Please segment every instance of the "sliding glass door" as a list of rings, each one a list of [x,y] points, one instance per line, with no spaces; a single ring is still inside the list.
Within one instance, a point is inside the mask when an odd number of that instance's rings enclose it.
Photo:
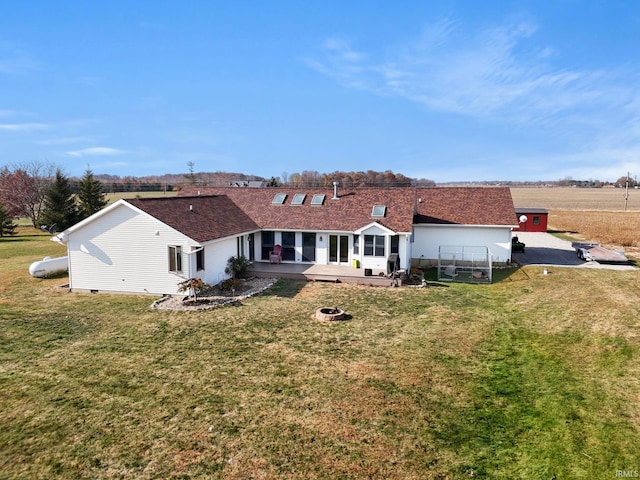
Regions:
[[[329,263],[349,263],[349,237],[346,235],[329,235]]]

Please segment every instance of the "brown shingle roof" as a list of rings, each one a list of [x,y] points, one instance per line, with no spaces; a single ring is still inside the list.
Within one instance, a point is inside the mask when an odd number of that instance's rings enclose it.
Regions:
[[[333,189],[303,188],[242,188],[220,187],[185,187],[179,195],[217,195],[225,195],[230,199],[258,225],[264,229],[324,231],[353,231],[370,224],[376,222],[396,232],[410,232],[412,227],[415,201],[415,193],[413,189],[393,189],[371,188],[367,189],[339,190],[339,200],[333,200]],[[384,217],[372,217],[373,205],[386,205],[386,213]],[[307,194],[302,205],[291,205],[295,193]],[[322,205],[311,205],[314,194],[325,194],[325,199]],[[273,204],[274,195],[284,192],[287,196],[283,204]]]
[[[509,187],[443,187],[417,189],[419,201],[415,223],[438,224],[489,225],[517,226],[518,224]]]
[[[257,230],[258,226],[234,203],[226,196],[201,196],[199,197],[179,197],[132,199],[127,202],[198,242],[203,242],[247,232]]]
[[[127,200],[131,204],[198,242],[204,242],[261,229],[324,231],[353,231],[376,222],[396,232],[410,232],[413,224],[443,224],[516,226],[518,224],[509,188],[461,187],[379,188],[339,190],[339,200],[333,200],[333,189],[185,187],[177,197],[138,199]],[[386,205],[386,215],[381,218],[372,217],[373,205]],[[307,194],[302,205],[291,205],[295,193]],[[310,205],[314,194],[324,194],[325,199],[322,205]],[[284,204],[273,204],[272,200],[277,193],[287,194]]]

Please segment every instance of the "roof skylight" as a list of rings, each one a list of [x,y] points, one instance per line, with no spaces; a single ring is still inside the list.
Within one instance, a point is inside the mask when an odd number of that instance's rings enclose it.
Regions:
[[[373,207],[371,216],[374,217],[385,217],[386,211],[386,206],[384,205],[374,205]]]
[[[283,193],[279,193],[275,195],[272,201],[272,204],[283,204],[287,196],[288,195]]]
[[[323,194],[314,194],[313,199],[312,197],[311,205],[322,205],[325,199],[325,195]]]
[[[306,195],[307,194],[300,193],[296,193],[298,194],[295,194],[292,200],[291,205],[302,205],[305,199]]]

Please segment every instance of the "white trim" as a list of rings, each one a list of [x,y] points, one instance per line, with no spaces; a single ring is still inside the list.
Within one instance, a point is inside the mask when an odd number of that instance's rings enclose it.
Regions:
[[[400,233],[401,232],[396,232],[384,226],[378,222],[371,222],[371,223],[353,231],[352,233],[357,234],[361,234],[365,231],[373,227],[376,227],[381,229],[387,234],[391,234],[395,235]]]

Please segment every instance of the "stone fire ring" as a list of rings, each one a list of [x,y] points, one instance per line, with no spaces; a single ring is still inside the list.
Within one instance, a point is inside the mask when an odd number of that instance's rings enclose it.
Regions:
[[[316,319],[324,321],[334,321],[343,320],[345,317],[345,312],[337,307],[334,308],[330,307],[319,308],[316,312]]]

